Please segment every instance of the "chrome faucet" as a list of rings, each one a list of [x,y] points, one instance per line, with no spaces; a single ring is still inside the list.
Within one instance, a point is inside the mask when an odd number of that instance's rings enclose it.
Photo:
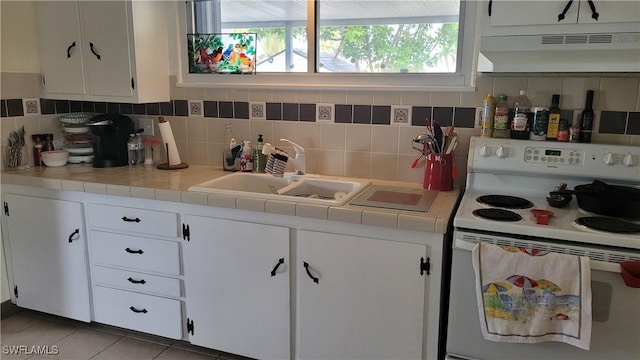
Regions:
[[[299,145],[287,139],[279,139],[292,145],[294,149],[295,153],[295,157],[289,157],[288,162],[291,162],[294,167],[296,175],[304,175],[306,172],[306,164],[305,149]]]

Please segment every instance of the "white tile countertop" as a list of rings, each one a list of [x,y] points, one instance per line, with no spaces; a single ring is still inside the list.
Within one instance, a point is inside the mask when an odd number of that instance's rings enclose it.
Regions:
[[[459,194],[459,189],[439,192],[433,204],[428,212],[422,212],[386,209],[352,205],[332,206],[303,203],[287,200],[277,200],[263,199],[246,196],[236,196],[187,191],[189,187],[202,182],[230,174],[214,167],[193,165],[186,169],[176,170],[160,170],[150,166],[103,168],[94,168],[89,164],[69,164],[61,167],[35,167],[19,171],[3,171],[0,176],[2,184],[10,184],[58,190],[72,191],[201,205],[230,208],[286,215],[380,226],[429,232],[444,233]],[[375,184],[411,188],[421,188],[421,184],[370,179]],[[322,176],[331,179],[349,179],[344,177]]]

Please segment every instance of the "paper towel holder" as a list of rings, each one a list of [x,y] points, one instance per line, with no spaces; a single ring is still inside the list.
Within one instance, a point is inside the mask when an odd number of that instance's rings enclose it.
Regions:
[[[177,164],[171,165],[170,156],[169,145],[168,141],[176,142],[171,135],[172,139],[163,139],[164,146],[166,153],[167,158],[167,162],[157,165],[157,169],[164,170],[175,170],[188,168],[189,166],[187,163],[181,162]],[[163,123],[168,122],[163,117],[159,117],[158,122]]]

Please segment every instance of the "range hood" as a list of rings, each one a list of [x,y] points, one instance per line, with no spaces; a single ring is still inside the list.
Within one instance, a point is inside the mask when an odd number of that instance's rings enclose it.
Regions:
[[[611,32],[603,33],[595,32],[593,33],[548,34],[532,35],[503,35],[481,36],[480,52],[478,62],[478,72],[640,72],[640,32]]]

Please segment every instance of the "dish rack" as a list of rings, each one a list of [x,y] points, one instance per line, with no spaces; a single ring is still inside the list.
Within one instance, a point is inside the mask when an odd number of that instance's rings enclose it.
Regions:
[[[87,124],[88,120],[94,115],[79,113],[70,113],[68,114],[60,115],[59,119],[64,137],[64,147],[69,151],[68,163],[88,163],[92,162],[94,157],[92,140],[90,130]]]

